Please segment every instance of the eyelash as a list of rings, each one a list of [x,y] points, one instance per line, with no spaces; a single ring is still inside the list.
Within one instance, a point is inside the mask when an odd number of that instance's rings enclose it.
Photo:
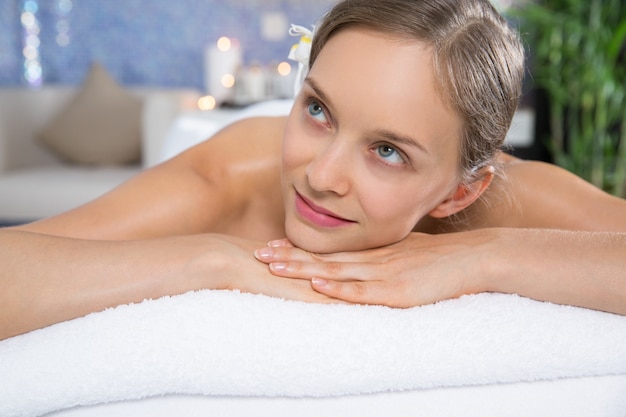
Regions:
[[[396,147],[388,143],[382,142],[384,143],[378,143],[373,145],[370,149],[372,153],[374,153],[376,158],[386,165],[393,167],[397,167],[406,165],[410,165],[406,156],[403,152]],[[389,162],[388,159],[379,154],[379,150],[382,148],[388,148],[397,154],[401,161],[402,162]]]
[[[313,119],[317,123],[322,123],[314,117],[309,110],[312,104],[318,105],[326,120],[325,124],[331,125],[330,124],[331,119],[324,105],[316,98],[312,96],[307,96],[304,101],[304,107],[307,117]]]
[[[399,158],[403,161],[400,163],[391,163],[379,154],[375,155],[376,159],[381,163],[387,166],[396,167],[408,165],[412,165],[404,152],[403,152],[395,146],[385,142],[374,144],[369,150],[374,154],[376,154],[381,147],[388,147],[398,154]],[[331,125],[331,118],[327,111],[325,106],[314,96],[307,96],[304,100],[304,107],[306,116],[318,124],[323,124],[312,115],[309,109],[314,104],[319,107],[326,120],[324,124]]]

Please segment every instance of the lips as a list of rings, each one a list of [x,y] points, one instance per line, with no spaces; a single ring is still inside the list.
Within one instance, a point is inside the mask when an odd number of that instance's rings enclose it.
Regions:
[[[341,217],[334,213],[321,207],[316,205],[311,201],[301,195],[296,191],[295,194],[295,204],[297,212],[306,220],[314,225],[322,227],[332,227],[330,228],[345,226],[356,222]]]

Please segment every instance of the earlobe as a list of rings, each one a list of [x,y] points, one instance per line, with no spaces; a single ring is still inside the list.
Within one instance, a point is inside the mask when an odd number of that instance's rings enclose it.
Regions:
[[[477,200],[485,191],[493,179],[494,175],[494,170],[493,166],[488,166],[482,168],[476,176],[476,178],[471,184],[459,184],[452,195],[444,200],[428,213],[432,218],[445,218],[461,211],[469,206]]]

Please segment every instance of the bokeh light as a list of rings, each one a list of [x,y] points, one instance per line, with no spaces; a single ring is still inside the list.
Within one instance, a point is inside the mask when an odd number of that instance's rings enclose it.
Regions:
[[[290,74],[291,72],[291,65],[287,62],[283,62],[285,61],[281,62],[277,65],[277,72],[282,76],[286,76]]]
[[[225,52],[231,49],[231,44],[232,44],[230,39],[229,38],[224,36],[225,37],[220,37],[217,42],[217,46],[219,50]]]
[[[197,104],[199,109],[205,111],[211,110],[215,109],[216,105],[216,100],[213,96],[207,95],[208,96],[204,96],[199,99]]]
[[[24,2],[20,19],[23,30],[23,37],[22,41],[23,45],[22,53],[24,60],[24,69],[23,76],[27,83],[32,87],[37,87],[41,86],[43,79],[43,72],[40,60],[40,55],[39,50],[41,42],[39,37],[40,31],[40,26],[36,15],[39,9],[37,1],[33,0],[29,0]]]
[[[235,84],[235,77],[231,74],[224,74],[221,79],[221,82],[224,87],[228,88],[232,88]]]

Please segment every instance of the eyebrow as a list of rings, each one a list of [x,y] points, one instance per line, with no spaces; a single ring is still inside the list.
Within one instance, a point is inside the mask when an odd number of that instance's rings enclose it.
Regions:
[[[430,154],[429,153],[425,146],[421,144],[421,142],[410,136],[397,133],[387,129],[378,129],[374,132],[379,136],[390,142],[397,144],[402,144],[414,147],[420,150],[426,154]],[[308,76],[307,76],[304,81],[320,98],[324,103],[333,108],[332,102],[315,80]]]
[[[391,131],[383,129],[384,130],[377,130],[376,133],[390,142],[398,144],[402,144],[413,147],[417,148],[426,154],[429,154],[428,150],[417,140],[409,136],[401,135]]]
[[[304,81],[304,83],[308,84],[311,89],[322,99],[322,101],[331,107],[333,107],[332,102],[315,80],[314,80],[309,76],[307,76]]]

